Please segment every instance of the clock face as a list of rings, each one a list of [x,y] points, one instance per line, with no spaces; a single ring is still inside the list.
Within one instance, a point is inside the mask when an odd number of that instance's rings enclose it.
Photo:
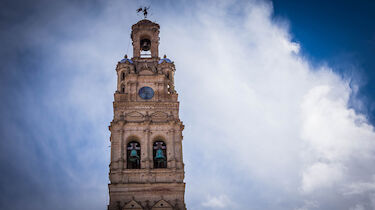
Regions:
[[[139,92],[139,96],[143,99],[147,100],[152,98],[154,96],[154,92],[152,88],[150,87],[145,86],[145,87],[140,88],[138,94]]]

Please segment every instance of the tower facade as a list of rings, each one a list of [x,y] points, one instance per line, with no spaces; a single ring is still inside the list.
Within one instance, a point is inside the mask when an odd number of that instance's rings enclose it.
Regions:
[[[178,95],[174,87],[175,64],[165,56],[160,60],[158,53],[160,25],[145,19],[133,25],[131,34],[133,49],[133,59],[126,56],[116,66],[117,78],[117,89],[114,95],[114,117],[109,127],[111,134],[111,153],[109,179],[109,210],[141,209],[164,210],[186,209],[184,201],[185,186],[184,179],[184,167],[182,153],[182,131],[185,127],[179,118],[179,108]]]

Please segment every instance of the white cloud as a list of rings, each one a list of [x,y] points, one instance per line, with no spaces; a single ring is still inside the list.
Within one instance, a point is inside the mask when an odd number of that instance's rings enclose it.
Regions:
[[[310,192],[317,188],[321,188],[328,187],[332,186],[335,183],[341,181],[344,172],[342,168],[340,166],[323,163],[317,162],[319,163],[315,163],[303,172],[302,186],[302,190],[305,192]]]
[[[360,183],[370,183],[375,172],[373,165],[375,160],[374,129],[362,115],[347,107],[352,91],[347,82],[325,65],[315,69],[299,52],[300,44],[292,42],[287,25],[272,21],[272,5],[260,1],[240,2],[213,1],[209,3],[185,2],[178,11],[168,10],[166,4],[154,8],[154,15],[161,27],[160,55],[167,54],[176,64],[176,86],[181,104],[181,118],[186,126],[184,133],[184,155],[186,166],[186,200],[188,209],[224,208],[229,209],[346,209],[350,206],[358,210],[373,205],[371,185]],[[84,38],[63,43],[58,49],[68,62],[66,71],[70,76],[65,97],[67,101],[59,106],[63,110],[72,108],[91,121],[93,130],[106,129],[103,122],[112,116],[111,104],[112,94],[115,89],[115,64],[126,52],[130,28],[135,21],[130,14],[137,6],[128,3],[124,13],[123,1],[113,1],[96,17],[83,24],[92,31]],[[108,157],[100,151],[96,150],[92,152],[98,159]],[[82,157],[82,163],[88,161],[92,155],[87,154]],[[97,142],[107,140],[96,137]],[[89,186],[96,185],[94,178]],[[54,104],[59,105],[60,100],[56,100]],[[79,176],[72,171],[72,177]],[[102,138],[106,137],[104,133],[100,132]],[[73,120],[67,116],[67,121]]]
[[[349,194],[347,195],[354,194],[361,194],[370,192],[373,193],[375,192],[375,176],[373,176],[372,180],[369,182],[363,182],[351,183],[351,184],[347,186],[347,188],[344,193],[345,194]]]
[[[365,210],[365,209],[362,205],[358,204],[354,207],[349,209],[352,210]]]
[[[306,200],[308,201],[305,201],[303,206],[299,208],[295,209],[298,210],[305,210],[314,209],[318,209],[319,207],[320,206],[316,203],[318,202],[312,201]]]
[[[225,195],[222,195],[218,196],[208,196],[206,201],[205,201],[201,204],[205,207],[207,207],[215,209],[219,208],[223,208],[227,207],[230,202],[229,198]]]
[[[161,46],[175,61],[177,68],[176,81],[182,103],[182,118],[187,125],[185,133],[185,157],[188,161],[187,170],[187,197],[194,203],[203,196],[194,196],[196,187],[209,194],[218,193],[228,193],[238,205],[235,209],[245,209],[249,206],[263,205],[261,209],[288,209],[301,207],[305,205],[301,200],[311,201],[321,209],[335,208],[340,210],[347,204],[355,204],[359,198],[340,195],[341,190],[354,181],[368,179],[375,171],[371,166],[371,160],[375,160],[374,155],[375,132],[365,117],[348,107],[349,98],[352,93],[347,81],[326,66],[315,68],[299,53],[299,44],[292,42],[286,26],[272,21],[272,7],[268,4],[256,2],[247,3],[238,2],[228,5],[212,7],[207,4],[198,8],[187,24],[182,16],[170,19],[161,19],[162,31]],[[202,168],[215,174],[215,180],[220,187],[204,184],[213,174],[199,172],[199,179],[195,172]],[[239,5],[242,16],[231,16],[230,11]],[[359,168],[357,164],[364,164],[364,168]],[[365,192],[361,197],[369,197]],[[280,203],[288,203],[280,208]],[[278,197],[272,198],[275,193]]]

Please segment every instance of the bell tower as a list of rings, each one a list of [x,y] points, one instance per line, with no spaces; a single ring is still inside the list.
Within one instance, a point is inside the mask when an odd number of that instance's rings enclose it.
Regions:
[[[179,108],[178,95],[174,88],[174,80],[175,66],[173,62],[165,56],[160,59],[158,55],[159,37],[159,25],[146,19],[145,18],[132,26],[131,34],[133,49],[133,58],[128,58],[125,54],[125,58],[118,62],[116,67],[117,77],[117,89],[114,94],[113,108],[114,112],[114,117],[109,127],[110,133],[111,151],[109,179],[109,210],[145,209],[150,210],[185,210],[184,195],[185,191],[184,174],[184,166],[182,154],[182,131],[185,127],[179,117]]]
[[[159,35],[159,31],[160,27],[159,25],[150,21],[146,19],[143,19],[136,24],[132,26],[132,31],[131,35],[133,47],[133,54],[134,58],[147,57],[157,58],[158,56]]]

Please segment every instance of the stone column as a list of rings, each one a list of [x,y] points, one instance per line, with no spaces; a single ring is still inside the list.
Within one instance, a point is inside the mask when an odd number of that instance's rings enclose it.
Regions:
[[[114,168],[114,152],[112,144],[113,144],[113,133],[115,133],[111,130],[110,140],[111,144],[110,151],[111,155],[110,153],[110,160],[111,158],[110,163],[110,170],[111,172]]]
[[[176,162],[175,145],[175,140],[176,142],[175,135],[175,131],[176,130],[172,129],[168,131],[169,133],[169,137],[171,140],[171,158],[170,156],[168,163],[169,161],[171,165],[168,167],[175,168],[176,166]]]
[[[137,92],[138,86],[138,82],[135,82],[135,86],[134,95],[135,99],[134,97],[134,101],[138,101],[138,96],[137,98],[138,93]]]
[[[179,138],[178,138],[176,142],[176,146],[175,149],[176,147],[177,163],[177,168],[180,169],[183,167],[182,152],[182,131],[178,131]]]
[[[165,98],[164,94],[164,90],[163,85],[165,84],[161,83],[157,83],[160,85],[158,85],[159,97],[159,101],[161,101]]]
[[[120,143],[120,135],[121,131],[119,130],[115,130],[111,135],[111,167],[113,170],[117,170],[120,168],[119,165],[120,155],[119,151],[121,146]]]
[[[150,165],[150,138],[151,132],[149,128],[148,128],[144,130],[145,136],[146,137],[144,142],[143,142],[145,145],[144,161],[141,161],[144,163],[142,167],[143,168],[149,169],[151,168]],[[152,154],[151,152],[151,156],[152,158]],[[151,151],[152,153],[152,148]]]
[[[126,161],[126,155],[124,155],[124,147],[126,147],[126,145],[124,145],[124,128],[121,128],[120,133],[120,160],[119,162],[121,171],[124,170],[124,164]]]
[[[155,97],[156,101],[160,101],[159,92],[159,83],[157,82],[154,83],[156,91],[155,92]]]

